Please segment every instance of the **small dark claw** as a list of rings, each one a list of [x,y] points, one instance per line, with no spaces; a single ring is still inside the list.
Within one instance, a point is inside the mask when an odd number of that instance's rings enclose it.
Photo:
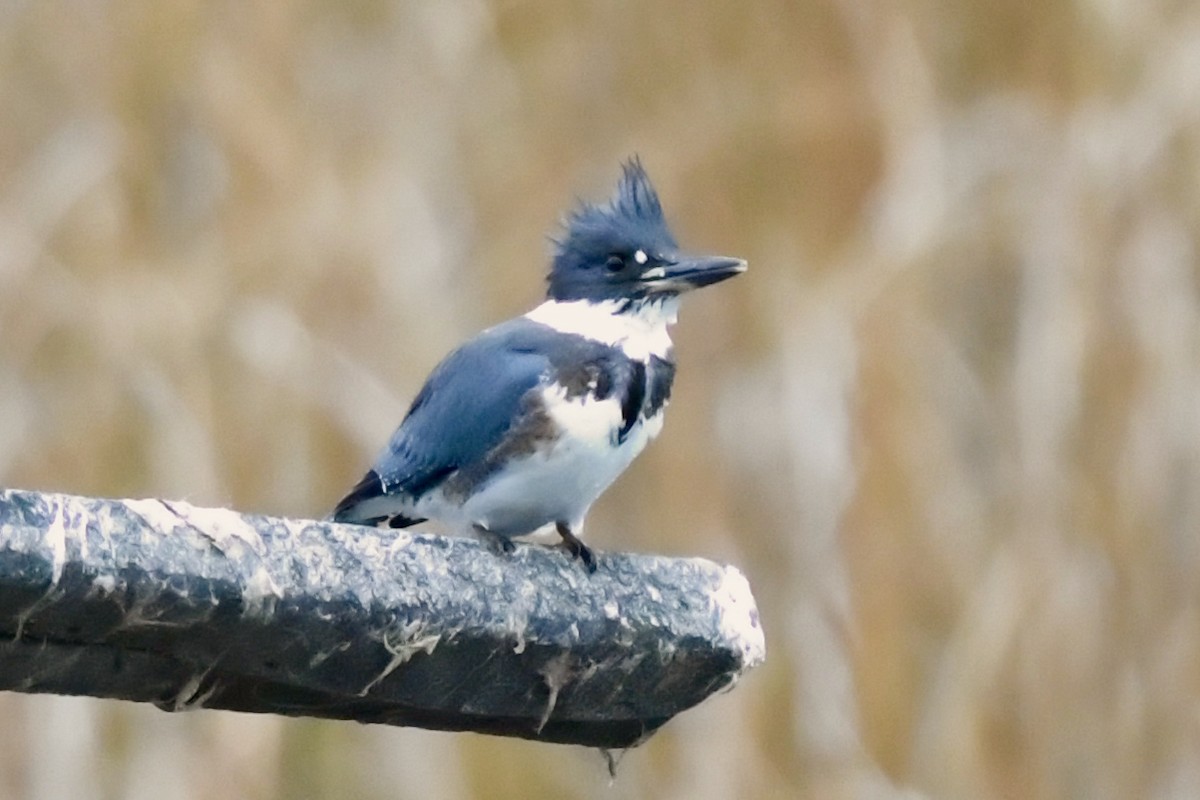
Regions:
[[[586,546],[581,544],[577,557],[581,559],[590,574],[594,574],[597,570],[597,561],[592,549]]]
[[[563,540],[564,545],[573,558],[581,560],[590,574],[596,573],[597,568],[597,561],[593,550],[585,545],[570,529],[566,523],[556,522],[556,528]]]
[[[479,525],[474,525],[474,529],[477,535],[495,551],[501,554],[512,554],[515,550],[515,545],[511,539],[507,538]]]

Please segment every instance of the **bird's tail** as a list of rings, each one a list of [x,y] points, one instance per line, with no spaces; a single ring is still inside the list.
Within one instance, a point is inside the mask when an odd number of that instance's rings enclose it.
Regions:
[[[355,524],[377,527],[384,523],[393,528],[401,528],[416,524],[425,520],[405,513],[406,497],[398,492],[389,493],[381,475],[371,468],[354,488],[339,502],[332,513],[327,517],[327,521]]]

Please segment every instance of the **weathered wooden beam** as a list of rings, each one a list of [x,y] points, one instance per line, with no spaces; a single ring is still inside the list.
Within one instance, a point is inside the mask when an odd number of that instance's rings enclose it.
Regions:
[[[166,710],[217,708],[479,732],[610,748],[635,746],[677,714],[731,683],[765,658],[764,638],[748,583],[737,569],[702,560],[603,553],[594,575],[557,548],[521,544],[512,555],[497,554],[474,540],[235,513],[164,500],[111,500],[0,489],[0,689],[149,701]]]

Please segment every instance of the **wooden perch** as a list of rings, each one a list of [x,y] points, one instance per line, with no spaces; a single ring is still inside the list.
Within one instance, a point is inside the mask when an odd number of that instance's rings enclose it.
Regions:
[[[593,576],[557,549],[525,544],[509,555],[498,555],[474,540],[251,515],[163,500],[110,500],[0,489],[0,689],[146,701],[170,711],[213,708],[461,730],[610,748],[636,746],[676,714],[732,683],[765,657],[764,638],[748,583],[737,569],[702,560],[604,553]]]

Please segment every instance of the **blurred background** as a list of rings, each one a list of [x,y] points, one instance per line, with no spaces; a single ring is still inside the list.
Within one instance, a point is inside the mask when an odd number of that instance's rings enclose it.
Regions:
[[[485,737],[214,712],[174,715],[124,703],[0,694],[0,798],[704,798],[763,797],[1097,798],[1200,797],[1200,5],[1172,0],[942,3],[914,0],[700,3],[382,2],[6,2],[0,11],[0,485],[104,496],[164,496],[288,516],[321,516],[361,476],[436,360],[468,335],[536,304],[556,222],[577,197],[606,199],[626,156],[639,153],[685,246],[749,258],[748,275],[687,299],[675,335],[680,372],[665,432],[589,516],[589,541],[601,548],[703,556],[740,565],[757,591],[770,658],[733,690],[687,712],[622,760],[614,783],[594,751]]]

